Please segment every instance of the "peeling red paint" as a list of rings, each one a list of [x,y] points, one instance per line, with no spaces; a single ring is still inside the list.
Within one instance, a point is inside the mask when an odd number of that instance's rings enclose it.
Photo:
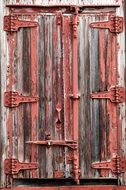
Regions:
[[[37,35],[38,31],[36,26],[35,28],[31,28],[31,90],[32,88],[31,92],[33,96],[37,96]],[[32,128],[31,126],[32,131],[31,134],[31,138],[32,140],[36,140],[37,132],[37,127],[38,111],[38,103],[33,103],[31,106],[31,120],[32,118],[31,122]],[[32,145],[31,150],[31,160],[32,162],[36,162],[38,155],[38,151],[36,146]],[[32,172],[32,177],[38,177],[38,173],[35,171]]]
[[[23,67],[23,71],[29,68],[27,80],[28,87],[32,97],[40,97],[38,102],[34,102],[25,109],[23,105],[19,105],[20,109],[18,108],[10,109],[8,116],[7,129],[9,145],[8,150],[8,158],[12,158],[14,154],[18,157],[14,150],[19,148],[13,142],[13,138],[17,138],[16,134],[17,132],[14,128],[18,127],[17,119],[21,120],[20,115],[16,116],[16,111],[23,110],[27,114],[28,128],[26,132],[27,124],[24,120],[20,122],[24,131],[22,134],[25,146],[30,148],[27,158],[32,162],[36,162],[41,166],[36,170],[30,171],[30,173],[22,173],[16,177],[29,178],[66,178],[71,177],[79,184],[80,175],[91,177],[96,177],[95,173],[101,177],[105,177],[114,176],[114,172],[109,167],[109,171],[102,167],[102,169],[95,167],[95,172],[91,169],[91,162],[99,160],[108,162],[107,159],[111,159],[114,156],[122,156],[121,148],[122,130],[122,122],[120,116],[119,104],[115,101],[110,101],[111,98],[106,99],[106,93],[103,100],[97,100],[97,104],[90,99],[90,91],[92,91],[92,86],[88,87],[88,79],[92,80],[93,69],[97,69],[94,80],[99,79],[97,86],[101,92],[107,90],[113,86],[118,85],[118,69],[117,54],[119,50],[117,42],[117,34],[113,33],[109,31],[105,33],[105,29],[90,28],[91,21],[97,15],[99,20],[103,20],[109,17],[112,13],[95,14],[91,13],[78,14],[79,8],[75,7],[66,10],[70,15],[61,14],[61,8],[57,14],[57,6],[46,11],[54,10],[52,16],[41,15],[45,8],[41,7],[40,13],[38,7],[30,8],[19,8],[11,9],[11,11],[20,18],[24,15],[33,22],[37,20],[38,24],[34,27],[27,27],[17,31],[8,33],[9,57],[9,63],[7,73],[7,92],[13,90],[13,85],[15,89],[18,82],[13,73],[14,67],[14,61],[17,56],[15,50],[19,36],[24,32],[27,39],[27,44],[30,49],[28,53],[23,55],[27,61],[22,64],[31,66]],[[82,131],[80,130],[79,117],[79,100],[83,98],[88,101],[82,106],[88,105],[92,101],[89,109],[95,109],[98,104],[99,108],[99,112],[96,110],[99,115],[95,116],[100,118],[95,125],[97,132],[93,130],[94,124],[92,115],[89,116],[89,110],[82,110],[85,118],[88,117],[88,123],[85,124],[86,119],[80,124],[84,126]],[[85,54],[84,63],[84,70],[89,73],[85,76],[79,74],[79,68],[81,60],[78,54],[78,50]],[[98,54],[95,58],[95,60],[91,60],[93,52],[91,49],[92,42],[97,36],[98,44],[97,50]],[[84,36],[88,43],[82,49],[78,49],[78,43],[82,43],[80,38]],[[83,89],[82,94],[78,92],[80,87],[79,82],[82,77],[87,89]],[[100,138],[99,146],[95,148],[99,150],[99,156],[92,147],[92,143],[97,143],[97,137]],[[69,189],[102,189],[102,187],[69,187]],[[79,148],[83,153],[85,157],[85,165],[82,164]],[[84,147],[79,141],[80,136],[83,138],[80,140],[85,142],[89,140],[87,147]],[[83,26],[83,36],[79,36],[79,28]],[[87,53],[82,51],[87,45]],[[68,189],[68,187],[57,187],[60,189]],[[119,171],[117,176],[121,177]],[[26,87],[25,92],[28,97]],[[88,153],[90,158],[87,160]],[[110,187],[110,190],[114,188],[116,187]],[[109,189],[108,186],[103,188]],[[90,32],[87,32],[87,27]],[[19,188],[12,188],[18,190]],[[89,150],[85,149],[89,147]]]

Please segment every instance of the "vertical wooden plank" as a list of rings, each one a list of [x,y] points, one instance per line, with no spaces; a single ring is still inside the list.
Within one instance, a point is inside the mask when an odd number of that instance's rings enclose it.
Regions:
[[[55,77],[53,79],[55,78],[56,79],[55,84],[52,89],[53,90],[52,92],[53,106],[55,113],[53,112],[52,118],[53,116],[54,120],[54,137],[52,137],[56,140],[63,140],[64,136],[64,127],[63,129],[64,122],[63,111],[64,113],[63,106],[63,57],[62,53],[63,49],[62,44],[63,24],[63,18],[62,13],[58,13],[55,17],[53,25],[52,37],[53,39],[53,56],[53,64],[55,64],[55,71],[53,70],[52,78],[54,73]],[[62,172],[63,176],[61,177],[64,177],[64,173],[63,175],[64,169],[64,148],[62,147],[53,147],[54,155],[53,154],[54,164],[54,177],[56,177],[55,174],[55,172]],[[59,17],[59,21],[58,23],[58,19]],[[60,175],[59,178],[61,178]]]
[[[8,67],[7,80],[6,78],[7,82],[6,91],[11,91],[13,90],[14,80],[14,70],[13,72],[14,64],[14,58],[16,47],[16,36],[17,36],[15,32],[11,33],[9,33],[8,36],[8,40],[9,56],[9,63]],[[7,122],[7,136],[8,140],[7,157],[9,158],[13,158],[13,129],[14,131],[13,124],[13,119],[14,111],[11,109],[9,109],[8,117]],[[6,180],[7,186],[10,186],[12,183],[12,176],[7,176],[7,182]]]
[[[90,92],[95,92],[99,91],[99,61],[98,63],[99,57],[99,50],[98,35],[98,31],[97,29],[95,30],[90,29],[89,32],[89,41],[90,59]],[[91,100],[90,98],[91,119],[91,127],[90,131],[91,135],[91,162],[98,161],[100,158],[100,141],[99,136],[100,138],[99,129],[99,101],[97,100]],[[97,15],[95,15],[91,17],[90,22],[97,22],[99,19]],[[99,177],[99,173],[96,171],[91,171],[92,175],[96,177]]]
[[[17,34],[17,72],[16,87],[15,87],[18,92],[21,93],[23,92],[23,64],[24,64],[22,60],[23,60],[23,30],[22,28]],[[23,125],[23,105],[20,105],[17,109],[17,126],[16,126],[18,130],[17,136],[18,146],[18,151],[17,155],[18,154],[17,158],[18,158],[20,162],[24,162],[24,145],[25,147],[24,142],[24,129],[25,127]],[[19,172],[21,173],[17,176],[19,177],[23,177],[23,172]]]
[[[45,120],[45,112],[46,104],[45,81],[46,80],[45,73],[46,72],[45,69],[46,64],[45,53],[45,20],[44,15],[43,15],[39,17],[38,22],[39,20],[39,25],[38,48],[38,89],[39,103],[38,114],[39,112],[38,119],[38,140],[45,140],[45,133],[46,129]],[[39,170],[39,174],[41,178],[45,178],[46,174],[46,147],[38,146],[38,150]]]
[[[105,31],[104,29],[100,29],[99,32],[99,67],[100,77],[100,81],[99,88],[100,86],[100,91],[106,91],[106,65],[105,63],[106,59],[105,42]],[[101,100],[99,105],[100,107],[100,114],[99,119],[100,117],[100,124],[99,122],[100,128],[100,145],[101,143],[100,150],[100,156],[101,154],[100,159],[102,160],[106,160],[106,154],[107,156],[106,149],[107,144],[106,137],[106,120],[107,114],[106,105],[107,107],[106,102],[106,100]],[[108,172],[104,170],[102,171],[101,169],[100,174],[100,176],[106,176]],[[101,21],[105,19],[104,16],[100,16],[100,18],[99,18]]]
[[[81,176],[83,178],[91,175],[91,169],[90,165],[91,161],[91,126],[90,107],[90,69],[91,65],[90,60],[90,53],[89,40],[90,42],[89,33],[89,21],[88,17],[84,16],[80,18],[79,35],[79,81],[79,88],[81,96],[80,100],[79,111],[79,138],[80,156]]]
[[[37,68],[38,70],[37,59],[37,39],[38,31],[37,27],[33,27],[32,29],[31,27],[31,95],[33,96],[37,96],[37,83],[38,73]],[[38,103],[33,103],[31,106],[31,137],[32,141],[38,140],[37,139],[37,132],[38,126],[37,128],[38,120],[37,122],[38,118]],[[37,162],[38,158],[38,151],[36,145],[33,144],[31,148],[31,161],[33,162]],[[32,177],[34,178],[38,177],[38,175],[37,171],[33,171],[32,173]]]
[[[52,16],[50,19],[50,16],[45,16],[45,24],[46,22],[45,29],[45,50],[46,48],[45,55],[46,60],[45,75],[45,79],[46,77],[45,84],[45,92],[46,100],[45,117],[45,121],[46,129],[45,133],[47,136],[50,135],[52,136],[53,132],[52,127],[53,120],[52,122],[52,25],[51,20],[52,22]],[[47,148],[46,151],[46,178],[52,178],[53,176],[53,167],[52,152],[52,148]]]
[[[30,29],[26,28],[28,29],[21,29],[23,30],[22,43],[22,81],[23,79],[22,90],[23,94],[28,95],[32,94],[31,93],[31,66],[30,49],[30,42],[31,44],[30,37]],[[30,145],[25,144],[25,142],[30,140],[31,132],[31,105],[29,104],[23,104],[22,106],[21,104],[23,111],[23,115],[22,124],[21,124],[23,128],[23,136],[24,136],[22,140],[23,140],[24,148],[24,162],[30,162],[31,150],[31,149]],[[23,171],[24,177],[29,178],[29,171]]]
[[[116,47],[116,35],[111,33],[109,33],[108,35],[108,39],[107,56],[107,74],[108,78],[107,82],[108,84],[108,88],[111,86],[116,86],[117,82],[117,67],[116,56],[117,52]],[[110,158],[117,154],[117,105],[108,101],[107,106],[109,118],[109,154]]]
[[[72,55],[72,40],[70,23],[71,21],[71,17],[67,16],[64,16],[63,21],[63,73],[64,91],[64,136],[65,140],[72,140],[72,116],[73,118],[72,109],[72,103],[70,99],[70,95],[72,92]],[[66,148],[65,151],[65,177],[71,177],[72,152]]]
[[[79,122],[78,124],[79,114],[78,110],[79,106],[79,97],[78,80],[78,18],[79,20],[78,14],[73,14],[72,17],[72,51],[72,91],[73,109],[73,127],[72,125],[73,129],[72,128],[73,141],[77,142],[76,149],[73,150],[73,177],[76,183],[79,184],[79,150],[79,146],[78,142],[79,138]]]
[[[50,34],[52,37],[52,121],[53,119],[52,126],[53,133],[51,138],[56,140],[60,137],[59,136],[61,137],[62,131],[62,125],[59,121],[57,124],[58,116],[58,110],[59,110],[60,117],[61,115],[62,109],[62,105],[60,101],[58,102],[59,95],[58,80],[58,75],[60,75],[60,71],[59,67],[60,63],[61,52],[59,52],[59,50],[61,46],[60,36],[60,32],[61,22],[60,25],[57,25],[57,15],[55,15],[52,24],[53,25],[52,30],[52,34]],[[59,147],[52,147],[53,167],[53,176],[55,179],[55,171],[59,171],[59,165],[60,161],[63,161],[60,158],[60,154]]]

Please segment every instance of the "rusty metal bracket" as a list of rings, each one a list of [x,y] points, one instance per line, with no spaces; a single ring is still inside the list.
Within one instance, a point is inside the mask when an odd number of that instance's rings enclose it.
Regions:
[[[31,21],[21,20],[17,17],[19,16],[7,15],[9,16],[4,16],[4,31],[12,31],[13,32],[18,31],[19,28],[30,27],[37,27],[38,25],[38,23],[34,21],[29,20]]]
[[[92,168],[95,169],[100,169],[111,170],[112,172],[113,173],[117,175],[118,174],[120,174],[126,172],[126,158],[124,157],[122,157],[116,156],[111,159],[112,160],[106,161],[96,162],[92,163]]]
[[[123,32],[123,29],[124,21],[123,17],[115,16],[110,16],[109,19],[109,21],[97,22],[90,23],[90,27],[93,28],[110,29],[108,30],[112,33],[119,33]]]
[[[26,143],[30,144],[43,145],[48,147],[46,148],[50,148],[52,146],[62,146],[67,147],[71,149],[76,150],[77,148],[77,142],[76,141],[72,141],[71,139],[71,141],[57,140],[47,140],[41,141],[42,140],[38,141],[27,141]]]
[[[17,174],[22,170],[34,170],[38,168],[38,163],[31,163],[33,162],[29,163],[23,163],[18,161],[18,159],[5,159],[4,162],[4,170],[5,174],[9,174],[13,175]]]
[[[116,103],[121,103],[125,101],[125,91],[123,87],[122,87],[114,86],[116,87],[111,87],[108,91],[100,92],[96,92],[91,94],[91,98],[94,99],[109,99],[111,102]]]
[[[21,95],[17,92],[9,91],[11,92],[5,92],[4,95],[4,105],[7,107],[13,108],[19,106],[19,104],[24,103],[33,103],[38,101],[38,97],[29,96],[25,96]]]

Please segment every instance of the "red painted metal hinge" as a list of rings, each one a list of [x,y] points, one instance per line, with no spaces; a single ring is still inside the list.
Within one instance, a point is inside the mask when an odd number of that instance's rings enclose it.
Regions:
[[[123,25],[124,21],[123,17],[115,16],[110,16],[110,17],[109,21],[97,22],[90,23],[90,27],[93,28],[110,29],[109,30],[110,32],[115,33],[119,33],[123,32]]]
[[[108,91],[100,92],[96,92],[91,94],[91,98],[94,99],[108,99],[112,102],[117,103],[121,103],[125,101],[125,91],[123,87],[119,87],[115,86],[116,87],[111,87]]]
[[[21,95],[17,92],[9,91],[11,92],[5,92],[4,95],[4,105],[7,107],[13,108],[19,106],[20,103],[33,103],[38,101],[38,97],[29,96],[25,96]]]
[[[92,168],[95,169],[100,169],[111,170],[112,172],[113,173],[117,175],[118,174],[120,174],[126,172],[126,158],[124,157],[122,157],[116,156],[111,159],[112,160],[106,161],[96,162],[92,163]]]
[[[20,162],[16,159],[5,159],[4,162],[4,170],[5,174],[10,174],[14,175],[17,174],[22,170],[34,170],[38,168],[38,163],[31,163],[33,162],[29,163],[22,163]]]
[[[34,27],[38,26],[38,23],[34,21],[31,21],[21,20],[17,17],[19,16],[15,16],[9,15],[8,16],[4,16],[4,31],[12,31],[13,32],[18,31],[19,28],[26,27]]]

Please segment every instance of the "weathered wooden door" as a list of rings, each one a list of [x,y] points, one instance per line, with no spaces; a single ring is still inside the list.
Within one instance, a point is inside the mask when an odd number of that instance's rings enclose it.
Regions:
[[[117,59],[118,55],[117,37],[122,32],[123,28],[122,18],[115,16],[115,9],[101,11],[84,11],[78,13],[78,9],[74,8],[63,13],[63,9],[59,11],[51,9],[35,8],[17,8],[12,8],[10,16],[5,17],[4,23],[5,23],[4,29],[8,35],[8,40],[9,60],[7,74],[7,87],[4,96],[4,104],[8,110],[7,132],[8,136],[7,158],[5,160],[5,173],[8,179],[33,178],[64,178],[66,179],[71,178],[79,184],[79,179],[88,178],[113,178],[117,179],[121,173],[126,171],[122,167],[123,160],[120,149],[121,127],[119,116],[119,106],[124,100],[124,89],[118,85],[118,63]]]

